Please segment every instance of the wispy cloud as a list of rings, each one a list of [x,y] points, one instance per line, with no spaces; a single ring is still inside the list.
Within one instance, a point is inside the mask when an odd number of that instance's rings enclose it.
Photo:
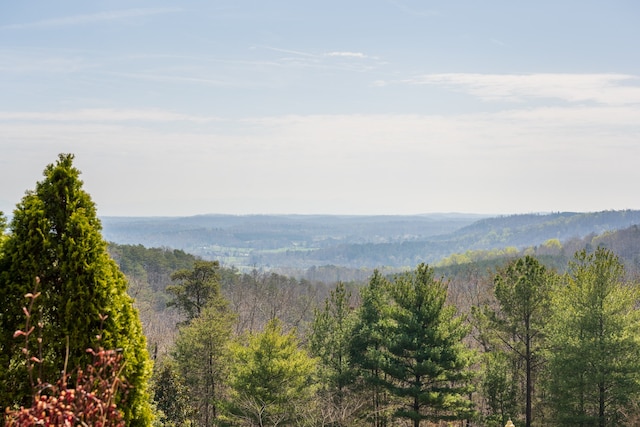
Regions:
[[[181,8],[171,7],[173,8],[140,8],[112,11],[107,11],[91,14],[75,15],[64,17],[48,19],[27,23],[12,24],[1,26],[0,29],[14,29],[18,30],[23,29],[46,28],[72,26],[89,24],[101,22],[114,21],[137,17],[161,14],[178,12],[182,10]]]
[[[206,78],[195,76],[183,76],[167,74],[143,73],[134,73],[112,72],[107,73],[108,74],[116,76],[155,82],[179,83],[196,84],[215,87],[223,87],[233,85],[229,81],[221,79]]]
[[[201,123],[208,122],[221,121],[222,119],[214,117],[189,115],[162,110],[148,109],[83,109],[78,110],[59,112],[0,112],[0,121],[29,121],[52,122],[125,122],[129,121],[162,122],[176,121]]]
[[[336,52],[331,52],[325,53],[325,56],[332,57],[338,57],[353,58],[364,59],[369,57],[363,53],[359,52],[339,51],[334,51]]]
[[[253,46],[252,49],[260,48],[273,51],[289,54],[300,56],[309,57],[314,57],[318,56],[312,53],[311,53],[298,50],[288,49],[269,46]]]
[[[369,71],[386,63],[377,56],[371,56],[362,52],[346,50],[335,50],[323,52],[319,51],[314,52],[291,49],[280,48],[271,46],[253,46],[252,49],[263,49],[281,53],[288,55],[274,60],[275,63],[281,66],[303,68],[334,69],[346,71],[353,71],[358,72]]]
[[[487,101],[501,101],[518,102],[534,98],[542,98],[557,99],[569,102],[593,102],[610,105],[623,105],[640,103],[640,76],[624,74],[569,74],[551,73],[529,74],[490,74],[451,73],[447,74],[428,74],[405,80],[400,83],[419,85],[440,85],[463,91]],[[380,86],[390,82],[378,82]]]
[[[350,58],[359,59],[372,59],[376,60],[380,58],[370,56],[362,52],[346,51],[333,51],[322,53],[315,53],[298,50],[280,48],[268,46],[258,46],[261,48],[278,52],[299,56],[303,57],[321,59],[319,58],[328,57]],[[252,48],[259,48],[256,46]]]

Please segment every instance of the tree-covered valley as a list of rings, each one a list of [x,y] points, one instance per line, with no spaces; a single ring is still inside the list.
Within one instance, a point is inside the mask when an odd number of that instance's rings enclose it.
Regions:
[[[640,422],[640,228],[640,211],[617,211],[501,216],[448,215],[405,217],[249,216],[207,216],[188,218],[98,218],[96,208],[83,187],[71,155],[61,155],[17,206],[10,220],[0,214],[0,406],[7,408],[3,425],[326,426],[504,426],[510,418],[516,426],[635,426]]]
[[[464,214],[435,214],[407,216],[260,215],[204,215],[192,217],[148,218],[102,217],[105,237],[108,241],[121,244],[140,244],[146,247],[165,247],[177,249],[245,271],[258,268],[293,276],[328,282],[340,280],[364,280],[376,269],[386,269],[395,272],[410,269],[421,263],[436,264],[455,254],[462,254],[468,251],[519,251],[547,244],[552,241],[562,242],[572,250],[573,240],[621,229],[640,223],[640,211],[565,212],[559,213],[495,216]]]

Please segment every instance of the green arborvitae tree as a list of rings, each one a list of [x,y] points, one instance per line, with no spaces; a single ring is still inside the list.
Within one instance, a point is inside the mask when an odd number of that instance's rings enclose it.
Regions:
[[[468,331],[464,318],[457,315],[455,307],[446,304],[447,286],[442,280],[435,279],[433,269],[421,263],[414,271],[397,277],[390,289],[393,302],[390,312],[390,321],[386,330],[385,351],[382,368],[387,375],[386,386],[391,393],[399,398],[402,405],[396,412],[397,417],[411,420],[414,427],[419,427],[423,420],[433,421],[463,419],[470,418],[473,412],[470,400],[473,354],[463,343]]]
[[[546,343],[544,329],[550,314],[549,308],[552,289],[556,283],[557,275],[549,271],[532,256],[526,256],[509,262],[504,268],[499,270],[494,279],[494,291],[497,304],[495,308],[486,307],[482,312],[475,312],[479,316],[487,316],[488,330],[483,331],[483,337],[489,341],[488,346],[493,352],[503,352],[512,359],[511,366],[515,368],[514,379],[522,377],[524,381],[519,401],[523,403],[521,412],[524,416],[525,427],[530,427],[532,422],[534,394],[544,360],[543,356]],[[517,414],[508,414],[511,418]]]
[[[340,282],[325,301],[324,309],[316,309],[310,339],[310,349],[313,356],[317,357],[319,364],[318,369],[320,382],[322,387],[319,391],[319,397],[323,404],[322,410],[324,419],[336,426],[343,426],[352,425],[351,421],[356,413],[362,406],[362,402],[354,392],[354,387],[356,372],[350,359],[350,347],[355,325],[355,314],[351,306],[351,294],[346,288],[344,284]]]
[[[124,375],[131,387],[128,393],[120,396],[117,403],[124,414],[127,426],[145,426],[151,423],[150,397],[146,386],[151,373],[151,363],[147,352],[141,324],[131,298],[126,293],[127,281],[107,252],[95,206],[90,197],[82,188],[79,170],[73,166],[73,155],[60,155],[57,163],[47,166],[44,172],[44,180],[38,183],[34,191],[29,191],[15,210],[9,237],[3,246],[4,253],[0,262],[0,299],[3,303],[0,312],[0,407],[28,402],[32,394],[21,350],[23,344],[12,338],[13,332],[24,327],[25,317],[22,308],[25,304],[24,295],[33,291],[38,277],[40,294],[30,315],[40,325],[31,348],[43,362],[39,365],[38,374],[43,382],[55,383],[64,367],[71,373],[91,362],[91,355],[85,350],[99,346],[112,349],[121,349],[124,359]],[[41,349],[35,339],[38,335],[42,338]]]
[[[387,338],[386,331],[389,321],[388,311],[391,303],[389,292],[390,282],[375,270],[366,287],[361,290],[361,305],[356,312],[354,331],[350,344],[350,362],[355,369],[361,386],[370,403],[363,408],[368,414],[367,421],[371,422],[373,427],[384,427],[389,425],[392,408],[389,396],[383,385],[385,377],[382,367],[384,356],[384,345]]]
[[[221,414],[220,409],[227,386],[230,362],[230,353],[229,344],[235,318],[234,314],[229,310],[227,301],[219,296],[209,300],[208,304],[203,308],[199,316],[192,319],[190,323],[181,326],[174,346],[173,355],[178,372],[188,391],[188,401],[195,415],[196,424],[200,426],[210,426],[218,422]]]
[[[625,420],[625,415],[633,406],[640,396],[640,314],[638,310],[640,295],[638,285],[624,283],[624,268],[616,256],[607,249],[599,248],[594,253],[578,252],[570,264],[564,285],[557,294],[553,304],[553,317],[549,324],[550,339],[552,346],[549,358],[548,392],[556,426],[608,426],[633,425]]]
[[[171,275],[171,279],[175,284],[171,285],[166,288],[167,293],[173,295],[174,299],[167,306],[175,306],[181,313],[185,315],[187,323],[198,316],[210,300],[218,298],[220,294],[220,284],[219,265],[218,261],[205,261],[199,260],[194,263],[193,269],[181,269]]]
[[[284,334],[279,319],[274,319],[268,322],[263,332],[250,334],[246,344],[238,344],[233,347],[234,361],[231,374],[231,400],[230,410],[233,415],[249,425],[264,426],[291,425],[299,421],[311,399],[313,391],[312,380],[316,362],[305,350],[300,348],[294,331]]]

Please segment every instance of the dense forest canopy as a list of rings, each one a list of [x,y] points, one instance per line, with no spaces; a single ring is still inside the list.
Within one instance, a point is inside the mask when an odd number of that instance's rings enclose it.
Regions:
[[[403,217],[280,217],[246,218],[216,217],[220,227],[211,229],[210,216],[175,222],[167,219],[107,219],[111,226],[133,238],[151,235],[165,225],[183,243],[200,230],[200,239],[220,235],[217,245],[236,244],[234,255],[220,259],[167,245],[147,246],[141,241],[107,243],[102,236],[102,225],[70,155],[61,155],[57,163],[45,168],[45,179],[19,203],[10,221],[0,214],[0,295],[5,303],[0,311],[0,403],[6,407],[5,426],[70,423],[74,425],[255,426],[503,426],[510,419],[521,426],[635,426],[640,422],[640,303],[640,220],[638,211],[612,211],[584,214],[521,215],[495,218],[424,216],[414,223]],[[288,267],[256,262],[253,266],[230,263],[231,259],[305,260]],[[342,262],[322,264],[323,256]]]

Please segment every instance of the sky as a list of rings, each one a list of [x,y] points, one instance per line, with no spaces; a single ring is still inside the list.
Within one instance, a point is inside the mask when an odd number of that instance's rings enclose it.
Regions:
[[[416,214],[440,212],[503,214],[561,211],[585,212],[640,208],[640,24],[640,3],[635,0],[443,1],[413,0],[272,0],[92,1],[0,1],[0,210],[10,214],[27,190],[33,190],[47,164],[54,163],[59,153],[73,153],[82,179],[101,216],[184,216],[213,213],[246,214]]]

